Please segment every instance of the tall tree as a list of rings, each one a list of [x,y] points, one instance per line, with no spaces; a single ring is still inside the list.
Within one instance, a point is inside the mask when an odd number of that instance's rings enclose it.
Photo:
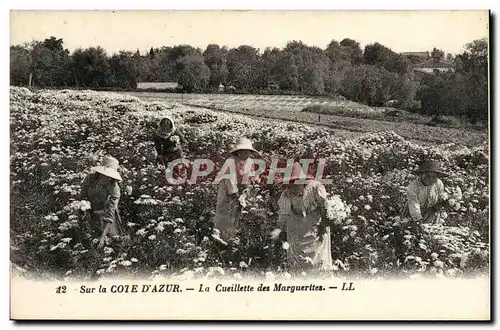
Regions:
[[[296,91],[299,89],[299,76],[297,63],[296,63],[294,54],[288,53],[281,53],[278,59],[277,59],[275,67],[273,71],[275,75],[275,79],[279,86],[281,90]]]
[[[38,41],[33,41],[22,46],[27,52],[22,54],[28,57],[23,59],[27,65],[26,70],[28,71],[27,84],[29,86],[35,85],[40,87],[55,86],[64,86],[68,83],[69,63],[70,65],[69,51],[63,48],[63,40],[51,37],[42,42]]]
[[[215,44],[209,44],[203,54],[205,64],[207,65],[210,70],[210,78],[209,85],[214,88],[218,88],[221,83],[225,83],[228,74],[227,61],[227,48],[223,47],[222,48]]]
[[[397,54],[387,47],[375,42],[374,44],[370,44],[366,46],[363,54],[364,63],[370,65],[374,65],[383,67],[387,70],[392,72],[396,72],[396,65],[398,58],[398,54]]]
[[[31,57],[30,51],[25,47],[19,45],[17,46],[10,46],[10,85],[19,85],[24,86],[29,84],[30,75]]]
[[[444,51],[441,50],[434,47],[431,53],[431,58],[433,62],[438,62],[444,59]]]
[[[258,87],[259,69],[260,71],[258,49],[248,45],[243,45],[236,48],[230,49],[227,55],[227,60],[228,74],[227,79],[228,83],[240,90],[253,91],[257,91]]]
[[[349,54],[351,64],[356,65],[361,64],[363,59],[363,52],[360,46],[359,42],[349,38],[345,38],[340,42],[340,46],[342,46],[344,51],[345,52]]]
[[[109,85],[129,89],[135,89],[137,86],[137,81],[139,74],[140,70],[140,66],[142,62],[142,56],[128,52],[121,51],[117,54],[114,54],[109,60],[110,65],[109,69]]]
[[[210,70],[204,62],[203,56],[200,54],[190,54],[183,57],[178,60],[178,81],[183,87],[186,91],[190,92],[197,91],[201,91],[207,87],[209,82],[210,76]]]
[[[468,43],[464,52],[455,58],[457,74],[465,78],[467,82],[466,86],[467,94],[466,105],[467,111],[467,115],[473,122],[480,120],[486,121],[488,119],[489,107],[488,87],[489,75],[489,46],[487,38],[483,38]]]
[[[110,74],[110,67],[107,55],[104,49],[100,47],[91,47],[86,49],[76,49],[72,55],[72,74],[75,86],[94,87],[107,87]]]
[[[397,74],[386,70],[380,67],[369,65],[361,65],[352,68],[347,72],[342,82],[341,93],[343,95],[349,99],[359,102],[367,104],[371,106],[381,106],[387,101],[394,98],[397,94],[398,90],[398,83]]]
[[[281,50],[275,47],[271,48],[269,47],[264,50],[264,52],[261,57],[261,71],[262,79],[266,79],[268,86],[266,87],[275,86],[279,86],[279,80],[277,68],[277,63],[280,58],[281,54]]]

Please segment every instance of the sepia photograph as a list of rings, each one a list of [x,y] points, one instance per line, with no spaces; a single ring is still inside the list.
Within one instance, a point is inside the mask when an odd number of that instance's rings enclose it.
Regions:
[[[205,10],[10,10],[10,259],[11,319],[69,318],[74,319],[300,319],[307,320],[400,319],[490,320],[491,219],[490,188],[490,12],[486,10],[397,11]],[[209,304],[208,296],[235,309],[180,312],[181,306]],[[337,300],[348,304],[334,312],[323,306],[294,313],[297,306]],[[389,290],[382,306],[348,312],[347,305],[368,299],[374,306],[384,290]],[[244,314],[238,307],[263,301],[268,314]],[[126,314],[124,310],[155,302],[153,310]],[[131,304],[102,311],[102,305],[125,299]],[[454,294],[463,281],[472,281],[458,302]],[[163,298],[170,308],[160,313]]]

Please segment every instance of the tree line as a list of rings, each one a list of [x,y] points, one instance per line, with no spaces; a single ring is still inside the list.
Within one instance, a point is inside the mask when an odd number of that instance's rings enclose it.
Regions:
[[[342,96],[350,100],[373,106],[382,106],[392,102],[397,108],[433,115],[447,115],[465,117],[474,122],[488,119],[488,39],[475,40],[465,46],[464,52],[453,57],[449,55],[447,60],[452,61],[454,71],[419,75],[413,69],[424,62],[437,63],[444,58],[444,52],[434,47],[428,58],[399,54],[377,42],[367,45],[362,49],[357,41],[347,38],[339,42],[334,40],[324,49],[307,45],[300,41],[291,41],[283,48],[266,48],[262,53],[252,46],[244,45],[230,49],[212,43],[204,50],[187,45],[179,45],[171,47],[151,48],[145,55],[139,52],[121,51],[109,56],[101,46],[75,50],[71,54],[64,46],[63,39],[52,37],[43,40],[10,47],[10,85],[44,88],[63,88],[67,87],[92,88],[136,89],[138,82],[178,82],[185,92],[217,92],[221,84],[237,93],[268,94],[294,94]]]

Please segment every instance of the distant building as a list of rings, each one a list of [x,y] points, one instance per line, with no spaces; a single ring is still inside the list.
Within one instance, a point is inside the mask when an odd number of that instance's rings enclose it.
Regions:
[[[437,70],[437,72],[454,72],[454,69],[452,68],[415,68],[414,71],[417,72],[427,74],[435,74]]]
[[[140,90],[148,90],[152,89],[157,90],[173,90],[182,89],[182,85],[181,85],[176,82],[138,82],[137,85],[137,89]]]
[[[412,57],[416,57],[424,59],[426,59],[430,58],[430,55],[428,51],[424,51],[426,52],[404,52],[401,54],[409,57],[412,56]]]
[[[436,61],[432,60],[432,59],[425,62],[417,64],[414,68],[414,72],[424,74],[434,74],[437,72],[453,72],[455,71],[453,62],[441,60],[436,62]]]

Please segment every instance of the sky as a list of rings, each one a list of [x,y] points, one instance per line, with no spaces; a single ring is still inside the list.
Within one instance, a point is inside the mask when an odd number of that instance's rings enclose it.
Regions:
[[[123,50],[146,52],[152,47],[170,46],[182,44],[187,44],[204,49],[210,42],[231,48],[244,44],[254,46],[262,51],[267,47],[284,47],[288,41],[299,40],[309,45],[324,48],[333,40],[340,41],[344,38],[352,38],[363,46],[377,41],[397,52],[418,51],[430,51],[435,47],[454,54],[461,52],[466,44],[473,40],[488,36],[488,12],[455,10],[439,11],[274,11],[133,11],[129,10],[111,11],[92,11],[11,11],[10,34],[10,45],[15,45],[34,40],[42,40],[51,36],[63,38],[65,47],[71,51],[80,47],[101,46],[110,54]]]

